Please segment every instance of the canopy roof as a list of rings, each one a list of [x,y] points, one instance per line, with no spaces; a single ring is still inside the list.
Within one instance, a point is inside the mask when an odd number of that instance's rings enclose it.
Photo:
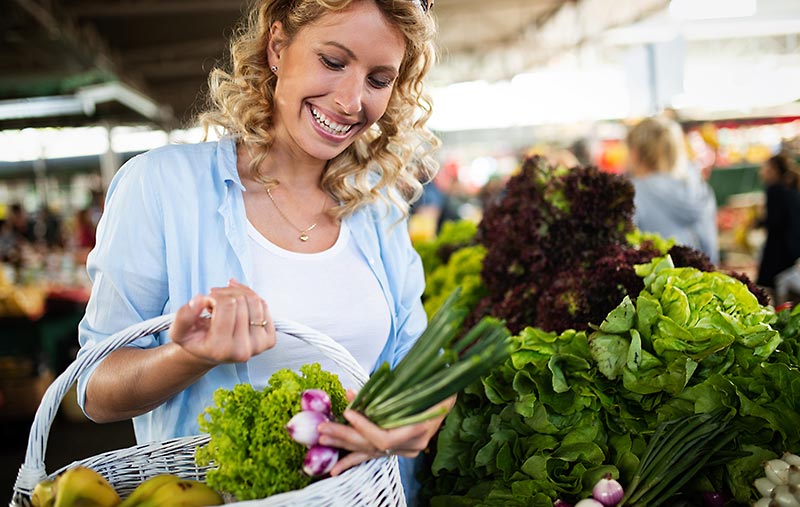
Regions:
[[[223,61],[228,40],[247,3],[235,0],[7,0],[1,22],[3,36],[0,45],[0,129],[36,126],[61,126],[103,123],[119,124],[148,122],[167,128],[185,125],[202,104],[209,70]],[[610,28],[625,26],[664,8],[668,0],[638,0],[632,3],[613,0],[436,0],[433,11],[439,27],[440,61],[431,76],[432,83],[442,84],[475,79],[502,79],[530,69],[567,50],[591,41]]]

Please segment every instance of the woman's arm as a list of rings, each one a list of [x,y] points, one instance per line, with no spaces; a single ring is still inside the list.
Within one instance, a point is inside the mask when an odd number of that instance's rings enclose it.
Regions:
[[[150,411],[190,385],[208,371],[211,367],[188,353],[175,343],[169,343],[152,349],[142,349],[127,347],[113,352],[101,362],[90,379],[87,388],[84,410],[93,421],[103,423],[128,419]]]
[[[220,364],[246,361],[251,357],[273,347],[275,343],[275,330],[266,303],[249,288],[231,279],[228,287],[212,289],[208,296],[198,295],[178,310],[169,332],[172,341],[159,347],[143,349],[128,347],[115,351],[102,361],[89,380],[84,408],[88,416],[97,422],[108,422],[130,418],[150,411],[188,387],[213,367]],[[211,311],[210,319],[203,316],[204,311]]]

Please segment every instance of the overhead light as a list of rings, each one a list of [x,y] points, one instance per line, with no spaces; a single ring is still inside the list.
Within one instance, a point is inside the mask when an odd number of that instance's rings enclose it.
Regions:
[[[669,7],[670,14],[673,18],[693,20],[748,17],[755,15],[757,8],[757,0],[671,0]]]

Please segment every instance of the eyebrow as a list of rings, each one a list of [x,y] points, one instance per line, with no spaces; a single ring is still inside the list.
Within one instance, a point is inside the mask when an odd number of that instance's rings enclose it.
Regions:
[[[348,57],[356,61],[358,61],[356,54],[346,46],[338,42],[334,41],[327,41],[322,44],[326,45],[333,46],[340,49],[346,53]],[[395,74],[399,73],[398,69],[390,65],[382,65],[375,67],[374,71],[389,71]]]

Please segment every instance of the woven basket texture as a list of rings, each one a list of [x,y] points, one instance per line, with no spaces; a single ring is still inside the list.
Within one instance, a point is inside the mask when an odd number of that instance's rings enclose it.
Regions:
[[[24,463],[20,467],[10,503],[10,507],[29,507],[32,490],[38,482],[47,478],[53,478],[66,469],[81,465],[94,469],[106,478],[123,498],[145,480],[159,474],[168,473],[191,479],[204,480],[208,467],[197,467],[194,457],[195,450],[209,441],[209,435],[190,436],[140,445],[104,453],[74,462],[59,470],[48,474],[45,470],[44,459],[49,431],[62,399],[79,376],[113,351],[129,344],[139,338],[166,330],[174,319],[174,314],[168,314],[133,325],[91,346],[52,383],[45,394],[35,416],[31,429]],[[242,502],[230,501],[231,505],[246,507],[301,506],[405,506],[406,502],[400,478],[397,456],[391,456],[372,460],[352,468],[340,475],[315,482],[305,488],[276,495],[263,499]],[[296,322],[274,319],[276,329],[310,344],[334,361],[360,386],[366,382],[368,375],[347,350],[324,334]]]

